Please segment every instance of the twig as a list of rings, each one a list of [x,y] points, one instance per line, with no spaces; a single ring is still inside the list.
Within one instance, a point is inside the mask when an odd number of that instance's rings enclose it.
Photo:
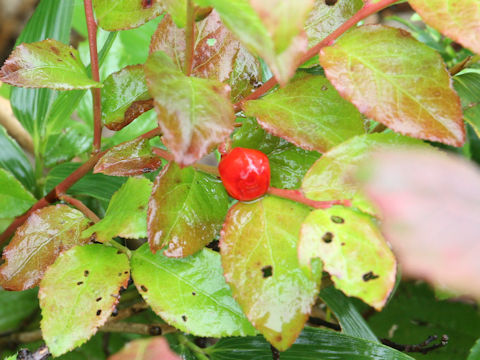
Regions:
[[[92,0],[84,0],[85,13],[86,17],[88,34],[92,75],[93,81],[100,82],[97,43],[97,27],[93,13]],[[93,149],[93,153],[99,152],[101,148],[101,135],[102,131],[101,110],[101,93],[100,88],[92,88],[93,104],[94,130]]]
[[[190,76],[192,72],[194,52],[195,38],[195,12],[196,14],[195,6],[192,0],[187,0],[187,14],[185,34],[186,45],[185,58],[184,71],[185,75]]]
[[[11,108],[9,101],[1,97],[0,98],[0,124],[7,130],[8,134],[14,138],[24,150],[31,154],[34,154],[34,147],[33,140],[30,134],[25,130],[21,124],[15,117]],[[1,81],[0,84],[1,87]]]
[[[308,322],[313,325],[318,326],[322,326],[336,331],[340,331],[341,329],[340,325],[335,323],[329,322],[320,318],[314,317],[309,317]]]
[[[321,201],[317,201],[306,198],[303,193],[299,190],[280,189],[278,188],[270,187],[267,192],[268,194],[292,200],[306,205],[312,207],[316,209],[326,209],[336,205],[351,206],[351,201],[347,199],[343,200]]]
[[[23,349],[19,351],[17,356],[17,360],[45,360],[49,358],[51,354],[50,354],[49,350],[46,345],[43,345],[33,353],[27,349]]]
[[[373,4],[371,1],[366,1],[364,6],[355,14],[324,39],[320,42],[308,50],[298,63],[297,66],[299,66],[311,58],[319,53],[322,48],[331,45],[335,40],[360,21],[388,6],[398,1],[399,0],[381,0]],[[273,77],[266,82],[252,93],[243,99],[237,102],[234,106],[235,111],[240,111],[244,103],[249,100],[253,100],[259,98],[279,83],[274,77]]]
[[[271,347],[272,356],[272,360],[280,360],[280,353],[278,349],[276,349],[273,345],[269,346]]]
[[[176,328],[166,324],[148,324],[125,322],[108,322],[98,330],[102,332],[119,333],[129,333],[134,334],[155,336],[169,334],[177,331]]]
[[[382,343],[397,350],[405,352],[418,352],[423,354],[427,354],[429,352],[439,348],[447,345],[449,339],[447,335],[442,335],[440,342],[436,344],[429,346],[427,346],[439,338],[436,334],[428,337],[425,341],[419,344],[410,345],[400,344],[394,342],[388,339],[381,339]]]
[[[82,212],[84,215],[95,223],[96,223],[101,220],[100,219],[97,215],[78,199],[75,199],[67,195],[64,194],[59,196],[59,199],[73,206]]]

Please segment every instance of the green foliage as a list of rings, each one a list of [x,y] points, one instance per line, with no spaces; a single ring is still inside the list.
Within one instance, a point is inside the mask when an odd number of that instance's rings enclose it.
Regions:
[[[480,301],[478,228],[480,176],[473,164],[443,154],[448,151],[480,163],[480,56],[478,0],[409,0],[416,13],[409,21],[392,16],[412,32],[381,25],[364,25],[359,22],[396,2],[392,0],[116,0],[92,0],[94,14],[85,11],[83,0],[41,1],[21,34],[13,51],[0,70],[0,95],[10,100],[14,113],[33,141],[34,154],[25,154],[10,119],[0,116],[0,179],[0,239],[3,255],[0,265],[0,343],[2,359],[26,347],[33,353],[44,341],[52,355],[61,359],[111,360],[160,358],[170,360],[273,359],[462,359],[475,360],[479,355],[479,311],[466,300]],[[230,199],[219,177],[218,161],[233,148],[257,149],[267,156],[271,173],[270,186],[261,198],[247,202]],[[259,166],[246,160],[231,167],[234,177],[245,190],[257,188]],[[402,275],[429,281],[443,297],[466,296],[450,301],[436,299],[427,284],[405,282]],[[421,344],[429,336],[449,335],[449,344]],[[88,35],[98,22],[97,55]],[[394,348],[428,353],[407,355]],[[309,327],[321,323],[337,331]]]

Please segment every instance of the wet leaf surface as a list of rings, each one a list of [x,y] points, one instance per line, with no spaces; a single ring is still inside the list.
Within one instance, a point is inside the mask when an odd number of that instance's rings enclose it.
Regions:
[[[365,212],[372,214],[376,213],[374,206],[365,197],[359,189],[358,183],[355,180],[355,172],[358,168],[359,164],[369,158],[370,152],[376,149],[397,145],[411,146],[412,145],[422,145],[420,141],[392,133],[385,133],[381,134],[367,134],[355,137],[341,144],[327,152],[312,166],[303,179],[302,189],[306,197],[314,200],[325,201],[343,199],[353,199],[353,205]]]
[[[228,84],[231,88],[231,98],[234,103],[249,94],[254,87],[261,79],[261,68],[259,60],[247,51],[230,31],[224,26],[216,12],[212,12],[206,19],[196,23],[194,56],[192,66],[192,74],[199,77],[217,80]],[[177,28],[170,16],[166,15],[163,19],[153,37],[150,47],[150,52],[163,51],[168,54],[181,71],[184,67],[185,55],[185,30]]]
[[[147,243],[134,252],[131,262],[132,266],[132,276],[139,292],[156,313],[168,323],[185,332],[198,336],[210,336],[217,337],[254,335],[255,331],[232,296],[230,289],[223,277],[219,254],[208,249],[203,250],[192,256],[182,259],[168,258],[159,252],[152,254]]]
[[[189,167],[182,169],[174,163],[170,163],[157,177],[149,202],[148,215],[148,237],[151,250],[155,252],[160,250],[166,246],[165,255],[172,257],[184,257],[195,253],[212,241],[219,232],[228,209],[229,201],[228,195],[220,181],[212,176]]]
[[[148,21],[158,16],[162,13],[162,6],[158,1],[124,0],[117,0],[112,2],[111,0],[93,0],[93,5],[95,10],[96,18],[100,27],[108,31],[115,31],[136,28],[142,25]]]
[[[5,262],[0,268],[0,283],[2,287],[9,290],[20,291],[36,286],[42,278],[47,267],[54,263],[60,253],[67,250],[76,245],[87,242],[80,238],[81,231],[88,227],[89,221],[82,213],[65,205],[55,205],[46,207],[33,212],[24,224],[20,226],[9,244],[4,250],[3,255]]]
[[[111,149],[99,160],[94,169],[94,173],[101,173],[112,176],[135,176],[154,171],[161,167],[162,163],[162,159],[151,152],[151,147],[148,139],[136,139],[116,146]]]
[[[439,54],[432,49],[416,40],[405,30],[376,25],[359,27],[342,36],[335,45],[323,49],[320,54],[320,63],[324,67],[326,75],[343,97],[350,101],[365,115],[383,124],[397,132],[414,137],[443,143],[455,146],[462,146],[465,140],[465,132],[460,101],[452,86],[450,76]]]
[[[352,105],[341,97],[325,77],[301,73],[285,87],[260,99],[246,102],[243,106],[246,115],[255,116],[263,128],[274,135],[279,136],[306,150],[313,150],[324,152],[353,136],[364,133],[363,119],[359,111]]]
[[[388,245],[377,226],[370,216],[345,207],[333,207],[325,210],[314,210],[305,220],[301,229],[298,247],[298,254],[300,265],[309,267],[311,259],[318,258],[323,262],[323,269],[329,273],[336,287],[349,296],[356,296],[379,311],[385,304],[395,284],[396,261]]]
[[[94,87],[101,87],[102,85],[90,79],[87,74],[86,70],[80,59],[79,54],[77,50],[56,40],[50,39],[28,44],[24,43],[18,45],[4,64],[0,71],[0,80],[11,85],[22,87],[49,88],[60,90],[87,89]]]
[[[318,292],[317,282],[299,267],[297,256],[297,246],[298,236],[302,222],[309,213],[309,209],[303,205],[283,199],[268,196],[252,203],[237,203],[230,209],[222,231],[220,245],[225,278],[232,288],[234,296],[251,322],[265,337],[272,344],[281,351],[285,350],[295,341],[302,329]]]
[[[224,140],[233,131],[234,114],[233,107],[229,99],[229,87],[215,80],[197,78],[185,76],[180,70],[176,69],[174,64],[166,53],[159,51],[151,54],[145,65],[145,73],[149,89],[154,98],[155,109],[157,113],[160,127],[163,133],[163,141],[165,145],[172,153],[176,162],[183,166],[189,166],[205,155]]]
[[[146,225],[148,199],[152,189],[152,184],[147,178],[129,178],[125,184],[112,196],[104,218],[100,221],[86,230],[82,234],[82,238],[88,239],[92,239],[99,242],[107,242],[116,237],[133,238],[137,239],[146,237],[146,233],[147,223]]]
[[[478,35],[478,30],[480,27],[480,3],[475,0],[464,0],[452,3],[448,0],[409,0],[410,5],[417,11],[425,22],[429,25],[435,28],[450,38],[477,53],[480,53],[480,39]]]
[[[478,259],[480,248],[478,237],[480,226],[480,172],[477,166],[462,159],[453,157],[446,154],[423,150],[412,151],[391,151],[376,155],[363,173],[367,193],[383,214],[382,231],[393,247],[405,275],[426,280],[434,284],[458,293],[471,295],[480,300],[480,263]]]
[[[121,70],[108,76],[101,91],[102,97],[102,120],[106,127],[112,130],[118,131],[129,124],[144,112],[153,108],[153,103],[149,101],[150,97],[145,81],[145,77],[142,64],[141,65],[128,66]]]
[[[124,254],[118,253],[116,249],[102,245],[94,244],[93,245],[77,246],[62,254],[57,260],[47,271],[40,285],[39,297],[42,314],[41,328],[43,338],[53,356],[59,356],[86,342],[108,319],[117,303],[120,289],[127,286],[130,275],[128,259]]]
[[[151,360],[155,359],[162,360],[182,360],[182,358],[171,350],[166,339],[161,337],[152,337],[154,338],[142,339],[138,339],[130,342],[119,352],[109,357],[108,360]]]

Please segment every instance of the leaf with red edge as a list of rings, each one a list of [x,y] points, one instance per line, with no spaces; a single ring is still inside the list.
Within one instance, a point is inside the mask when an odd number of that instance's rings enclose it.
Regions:
[[[17,46],[0,70],[0,81],[19,87],[40,88],[50,88],[58,90],[88,89],[98,87],[102,87],[102,84],[91,80],[88,76],[85,67],[81,61],[78,51],[72,47],[53,39],[48,39],[41,41],[27,44],[23,43]]]
[[[145,73],[150,91],[154,98],[155,109],[158,115],[159,125],[163,133],[163,142],[173,155],[176,162],[183,166],[191,165],[209,152],[228,137],[233,130],[234,116],[233,106],[229,99],[229,86],[214,80],[186,76],[176,68],[169,56],[161,51],[151,53],[145,65]]]
[[[377,226],[370,216],[344,207],[336,206],[329,209],[313,211],[304,221],[301,229],[298,250],[299,261],[302,266],[310,267],[311,258],[319,258],[323,264],[323,269],[329,273],[336,287],[349,296],[356,296],[379,311],[385,304],[395,284],[396,276],[396,261],[389,247]]]
[[[149,94],[145,81],[145,77],[142,65],[127,66],[123,69],[108,76],[101,91],[102,95],[102,120],[106,127],[112,130],[118,131],[129,124],[143,113],[153,108],[153,103]]]
[[[128,259],[123,253],[119,253],[115,248],[97,244],[77,246],[62,254],[46,272],[40,284],[39,298],[42,311],[41,329],[43,338],[53,356],[57,357],[81,345],[96,333],[97,329],[107,321],[118,301],[121,288],[126,288],[130,277],[130,268]]]
[[[222,23],[216,11],[212,11],[204,20],[196,23],[194,55],[192,66],[192,72],[194,76],[216,80],[229,84],[231,88],[231,98],[234,103],[249,94],[254,87],[261,79],[261,65],[257,58],[248,52],[227,28]],[[179,70],[183,69],[185,58],[185,30],[176,27],[170,16],[166,15],[158,27],[152,39],[149,52],[163,51],[169,55],[177,66]]]
[[[98,25],[105,30],[110,31],[115,31],[136,28],[144,24],[148,21],[160,15],[163,10],[161,5],[158,0],[145,1],[143,0],[93,0],[93,5]]]
[[[352,102],[362,113],[400,133],[415,137],[461,147],[465,140],[465,131],[459,98],[453,89],[451,79],[440,56],[436,51],[414,39],[407,31],[379,25],[371,25],[357,28],[342,36],[336,45],[322,49],[320,56],[320,62],[327,76],[343,97]]]
[[[162,159],[151,152],[151,147],[148,139],[134,139],[134,140],[118,145],[109,150],[99,161],[94,168],[94,173],[101,173],[112,176],[135,176],[154,171],[161,167],[162,163]]]
[[[184,257],[195,253],[213,240],[220,230],[228,209],[229,201],[228,195],[220,181],[212,176],[189,167],[182,169],[175,163],[169,163],[156,179],[148,207],[148,237],[151,250],[155,252],[169,245],[164,254],[171,257]]]
[[[19,227],[9,245],[4,249],[3,256],[5,262],[0,268],[0,285],[7,290],[21,291],[38,285],[46,270],[55,260],[61,252],[69,249],[74,246],[89,241],[80,239],[81,232],[88,227],[89,221],[81,212],[66,205],[56,205],[47,207],[34,211],[23,225]]]
[[[248,49],[262,57],[267,63],[280,84],[285,85],[295,72],[298,62],[307,49],[308,42],[307,37],[303,29],[304,23],[309,12],[313,6],[314,0],[238,0],[234,1],[214,0],[195,0],[202,6],[213,6],[220,16],[225,25]]]
[[[436,285],[480,299],[480,263],[477,258],[480,251],[479,233],[480,227],[480,172],[478,168],[462,159],[441,153],[419,149],[415,151],[411,150],[387,151],[376,154],[362,172],[365,190],[383,213],[382,231],[392,245],[404,273],[409,276],[424,279]]]
[[[153,337],[151,338],[134,340],[126,344],[124,348],[117,353],[109,357],[108,360],[152,360],[156,359],[161,360],[182,360],[182,358],[171,350],[167,340],[162,337]]]
[[[270,133],[283,138],[306,150],[316,150],[323,153],[332,147],[341,143],[351,137],[365,132],[362,115],[354,106],[342,98],[325,77],[302,73],[297,76],[286,86],[258,100],[251,100],[243,104],[243,109],[247,115],[256,117],[261,126]]]
[[[439,0],[409,0],[410,5],[417,11],[425,22],[429,25],[435,28],[450,38],[479,54],[480,54],[480,39],[479,35],[480,27],[480,2],[477,0],[463,0],[459,1]]]
[[[223,228],[220,243],[222,261],[225,277],[232,289],[232,293],[246,315],[255,328],[260,331],[271,344],[281,351],[286,350],[295,340],[303,328],[318,291],[319,278],[314,279],[300,268],[297,257],[297,243],[301,225],[310,210],[304,205],[275,197],[267,196],[253,203],[238,203],[231,207]]]

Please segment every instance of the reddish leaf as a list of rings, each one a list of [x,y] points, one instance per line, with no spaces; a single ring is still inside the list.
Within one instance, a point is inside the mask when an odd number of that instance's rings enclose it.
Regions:
[[[154,97],[155,108],[158,115],[159,125],[163,133],[163,141],[172,153],[176,162],[183,166],[189,166],[205,155],[223,141],[233,130],[234,115],[233,106],[229,99],[229,86],[214,80],[185,76],[163,51],[151,53],[145,65],[145,73],[150,92]]]
[[[88,239],[80,240],[80,233],[88,227],[89,221],[82,213],[65,205],[55,205],[34,211],[24,224],[19,227],[15,235],[9,244],[4,250],[3,255],[5,262],[0,268],[0,285],[7,290],[21,291],[38,285],[47,267],[53,263],[60,253],[76,245],[86,243]]]
[[[255,85],[261,78],[261,67],[257,58],[250,54],[222,23],[217,13],[213,10],[210,15],[203,21],[196,23],[196,36],[192,72],[193,76],[212,79],[227,83],[231,88],[231,97],[233,102],[249,94]],[[170,16],[166,15],[158,27],[152,39],[149,52],[163,51],[170,56],[179,69],[183,69],[185,58],[185,30],[177,28]]]
[[[320,56],[320,63],[324,68],[327,76],[343,97],[352,102],[364,114],[400,133],[423,139],[442,142],[450,145],[461,146],[465,140],[465,133],[459,96],[453,90],[450,77],[440,56],[436,51],[414,39],[407,31],[378,25],[359,27],[342,36],[336,45],[322,49]]]
[[[396,152],[391,151],[378,154],[368,168],[371,172],[362,175],[367,176],[365,189],[384,214],[382,224],[383,232],[391,243],[402,267],[404,273],[413,277],[426,279],[436,285],[444,286],[454,291],[475,296],[480,300],[480,262],[478,258],[480,251],[480,173],[478,168],[460,159],[437,152],[404,150]]]
[[[161,337],[154,337],[152,338],[134,340],[126,344],[126,345],[122,350],[108,358],[108,360],[133,360],[131,359],[140,360],[181,360],[183,359],[171,350],[167,341]]]
[[[456,1],[442,0],[408,0],[411,5],[429,25],[437,29],[445,35],[477,53],[480,53],[480,2],[477,0],[461,0]]]
[[[154,171],[161,167],[162,163],[162,159],[151,152],[151,148],[148,139],[136,139],[116,146],[111,149],[99,160],[94,169],[94,173],[101,173],[112,176],[135,176]]]
[[[102,87],[102,84],[94,81],[89,78],[77,50],[56,40],[50,39],[27,44],[23,43],[17,46],[0,70],[0,80],[11,85],[22,87],[39,88],[50,88],[60,90],[85,89],[96,87]]]

